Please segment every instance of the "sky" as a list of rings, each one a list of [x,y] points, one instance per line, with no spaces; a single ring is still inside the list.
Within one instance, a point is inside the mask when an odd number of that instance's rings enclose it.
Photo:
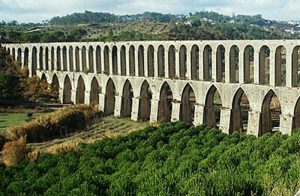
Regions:
[[[97,12],[107,12],[120,15],[127,14],[133,14],[142,13],[146,11],[150,11],[162,13],[181,14],[186,14],[204,10],[207,11],[214,11],[228,15],[239,14],[252,15],[261,14],[264,18],[280,20],[300,20],[300,0],[0,0],[0,21],[3,20],[7,22],[14,20],[21,22],[41,22],[50,19],[55,16],[62,16],[76,12],[84,12],[85,10]]]

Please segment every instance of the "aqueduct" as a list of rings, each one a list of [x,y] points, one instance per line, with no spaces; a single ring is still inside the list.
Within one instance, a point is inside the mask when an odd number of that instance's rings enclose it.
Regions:
[[[30,76],[36,75],[59,88],[60,99],[62,103],[82,103],[98,105],[100,110],[118,117],[129,117],[134,120],[150,120],[150,122],[163,122],[180,120],[193,125],[203,124],[219,127],[223,132],[238,131],[259,136],[278,127],[283,134],[291,134],[293,129],[300,128],[300,91],[299,87],[300,77],[300,40],[234,40],[212,41],[199,40],[197,41],[158,41],[116,42],[45,43],[7,44],[3,45],[18,62],[29,69]]]

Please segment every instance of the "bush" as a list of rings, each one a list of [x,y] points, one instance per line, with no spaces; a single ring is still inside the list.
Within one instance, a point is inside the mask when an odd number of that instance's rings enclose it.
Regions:
[[[24,125],[11,127],[7,129],[8,134],[12,140],[16,140],[22,137],[26,137],[28,142],[40,142],[49,140],[54,138],[61,137],[67,137],[69,133],[70,133],[87,128],[95,116],[97,111],[93,108],[85,105],[78,106],[73,106],[66,108],[61,109],[52,113],[42,116],[41,116],[36,119],[26,123]]]
[[[19,163],[24,160],[26,153],[26,139],[23,137],[22,137],[17,140],[8,142],[3,146],[2,156],[3,154],[3,162],[4,162],[6,166],[10,166],[15,165]]]

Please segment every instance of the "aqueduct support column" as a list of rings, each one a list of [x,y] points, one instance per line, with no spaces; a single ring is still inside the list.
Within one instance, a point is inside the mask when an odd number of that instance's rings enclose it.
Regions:
[[[195,115],[193,124],[196,126],[199,125],[203,124],[204,120],[203,121],[204,110],[204,106],[202,105],[195,104]]]
[[[220,120],[220,124],[219,128],[223,131],[222,132],[229,134],[230,130],[230,123],[231,113],[231,109],[229,108],[221,108]]]
[[[131,120],[137,121],[138,120],[139,104],[139,97],[133,97],[132,100],[132,109],[131,116]]]
[[[130,52],[129,47],[126,47],[126,52],[127,50],[126,57],[126,76],[130,76]]]
[[[186,79],[190,80],[192,78],[191,67],[192,66],[191,59],[191,53],[190,49],[187,49],[186,53],[187,55],[186,60],[187,58],[186,63],[187,61],[186,66],[187,68],[185,78],[186,76]]]
[[[90,71],[90,62],[89,53],[89,49],[88,47],[85,51],[86,66],[86,68],[90,74],[91,69]],[[84,69],[83,71],[85,71]]]
[[[93,52],[94,50],[93,54],[92,59],[93,57],[93,65],[94,67],[93,66],[94,72],[94,74],[97,74],[97,66],[98,68],[97,61],[97,50],[93,48]]]
[[[117,67],[117,73],[120,77],[121,73],[121,55],[119,47],[117,49],[117,60],[116,58],[117,63],[116,61]]]
[[[137,76],[138,78],[139,74],[139,60],[138,56],[139,48],[137,47],[134,52],[134,56],[135,66],[135,76]]]
[[[104,111],[105,107],[105,94],[101,94],[103,93],[99,94],[99,111],[100,111],[104,112],[105,110]]]
[[[175,52],[175,78],[180,78],[180,53],[178,49],[176,47]]]
[[[174,122],[179,121],[180,119],[180,107],[181,103],[178,101],[173,101],[172,104],[172,116],[171,121]]]
[[[84,104],[85,104],[89,105],[90,103],[90,89],[88,89],[84,91]]]
[[[286,51],[286,86],[289,87],[293,87],[293,79],[292,75],[293,77],[292,61],[292,50],[291,50],[287,48]],[[298,70],[298,66],[297,69],[295,70]]]
[[[254,56],[254,84],[259,84],[260,82],[260,77],[259,79],[260,74],[259,59],[259,49],[256,49],[255,47]]]
[[[277,51],[271,50],[270,51],[270,85],[275,86],[276,84],[276,69],[277,69],[275,61],[276,61],[275,52]],[[277,70],[279,71],[279,76],[281,72],[281,70]],[[281,55],[281,53],[278,54]]]
[[[33,68],[32,70],[33,66],[32,57],[33,52],[32,54],[32,48],[28,50],[28,63],[29,77],[32,77],[33,75]]]
[[[250,130],[247,130],[247,134],[256,136],[257,137],[259,136],[260,126],[261,113],[256,111],[249,111],[248,124],[248,129]]]
[[[104,55],[105,57],[104,50],[105,52],[104,48],[102,49],[101,47],[100,57],[101,55],[100,59],[101,65],[101,72],[99,73],[103,73],[105,69],[104,60]],[[95,54],[97,53],[96,51]]]
[[[231,70],[230,63],[230,58],[231,60],[230,55],[230,49],[227,49],[226,47],[225,52],[225,81],[226,83],[230,83],[231,77],[231,72],[234,70]]]
[[[245,83],[245,70],[246,72],[245,68],[244,57],[244,53],[245,52],[241,51],[239,53],[239,60],[238,64],[239,68],[239,83],[241,84]]]
[[[41,65],[40,60],[40,53],[41,51],[39,46],[37,49],[36,59],[37,63],[36,61],[37,65],[36,69],[39,70],[40,70]]]
[[[153,62],[154,68],[154,77],[158,77],[158,61],[157,58],[158,60],[157,55],[157,50],[155,47],[154,50]]]
[[[65,56],[66,60],[66,68],[68,69],[66,69],[69,73],[70,69],[70,61],[69,57],[70,59],[69,51],[69,47],[66,47],[66,58]]]
[[[165,77],[165,78],[169,78],[169,67],[168,69],[169,62],[169,58],[168,56],[169,52],[169,51],[166,47],[165,51],[164,60],[165,64],[164,62]]]
[[[217,82],[217,58],[216,60],[217,56],[217,53],[215,48],[214,47],[211,55],[213,56],[211,56],[212,60],[211,58],[212,62],[212,81]]]
[[[150,119],[150,123],[156,123],[158,120],[158,114],[159,100],[157,99],[152,99],[151,102],[151,108]]]
[[[144,73],[145,77],[149,77],[148,72],[148,52],[147,48],[145,48],[144,53]]]
[[[75,104],[76,102],[76,90],[75,87],[74,89],[72,85],[71,96],[71,102]]]
[[[53,50],[54,51],[53,58],[54,70],[57,71],[58,70],[57,67],[58,67],[57,64],[57,49],[55,46]]]
[[[114,116],[117,117],[121,117],[122,100],[122,96],[118,95],[116,95],[115,98],[115,105]]]
[[[291,135],[292,134],[293,124],[293,116],[289,114],[285,115],[280,115],[280,127],[279,129],[282,134],[284,134]]]

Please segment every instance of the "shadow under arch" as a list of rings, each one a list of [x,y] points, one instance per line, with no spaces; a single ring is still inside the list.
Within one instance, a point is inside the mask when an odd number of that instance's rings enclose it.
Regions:
[[[204,124],[210,127],[219,127],[220,121],[220,110],[222,106],[222,102],[220,94],[217,88],[213,85],[212,85],[208,91],[206,97],[205,103],[204,118]]]
[[[131,83],[130,84],[129,80],[126,80],[123,87],[122,97],[121,114],[122,117],[131,117],[132,109],[132,100],[134,95],[133,94],[133,89]]]
[[[265,95],[261,108],[261,115],[259,136],[260,136],[268,132],[277,131],[278,131],[280,124],[281,105],[279,100],[277,96],[273,90],[271,90]]]
[[[115,85],[112,79],[110,78],[107,83],[106,86],[105,92],[106,90],[105,97],[105,106],[104,111],[106,115],[109,115],[114,114],[115,106],[115,100],[116,90]]]
[[[99,100],[100,88],[99,84],[96,78],[97,77],[93,77],[91,84],[90,97],[90,104],[94,105],[98,105],[99,104]]]
[[[184,89],[181,96],[180,115],[180,121],[182,121],[187,124],[190,125],[192,124],[194,120],[195,108],[196,99],[194,91],[190,84],[187,84]]]
[[[242,88],[239,88],[236,92],[233,99],[232,106],[230,121],[230,131],[237,131],[241,133],[243,133],[247,131],[248,129],[248,125],[249,109],[250,109],[248,97]]]
[[[162,86],[160,92],[160,96],[158,112],[158,122],[169,122],[171,121],[172,107],[173,98],[173,94],[169,85],[166,81]]]
[[[76,95],[76,104],[84,104],[85,102],[85,86],[84,81],[82,77],[83,76],[79,76],[77,84]]]
[[[141,88],[140,93],[139,108],[138,119],[144,121],[150,120],[151,109],[152,91],[151,91],[149,83],[145,80],[142,85]]]
[[[72,89],[71,81],[68,75],[67,75],[64,80],[63,98],[63,103],[66,104],[70,104],[72,103],[71,99],[71,95]]]

